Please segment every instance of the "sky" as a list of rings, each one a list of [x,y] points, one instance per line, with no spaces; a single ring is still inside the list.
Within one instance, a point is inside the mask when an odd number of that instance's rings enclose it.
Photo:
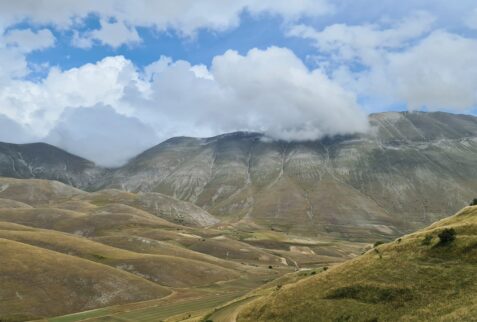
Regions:
[[[47,142],[107,167],[120,166],[136,154],[173,136],[190,136],[205,137],[235,131],[263,132],[272,139],[293,140],[311,140],[333,135],[366,132],[369,128],[367,117],[369,113],[388,111],[440,111],[475,114],[477,110],[477,2],[468,0],[293,0],[134,0],[71,1],[67,0],[0,0],[0,141],[14,143]]]

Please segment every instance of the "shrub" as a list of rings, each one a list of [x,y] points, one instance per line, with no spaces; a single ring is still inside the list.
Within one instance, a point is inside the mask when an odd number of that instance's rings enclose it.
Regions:
[[[445,228],[445,229],[441,231],[438,235],[439,239],[439,244],[442,245],[447,245],[454,241],[456,237],[456,231],[452,228]]]
[[[274,267],[271,265],[269,265],[268,268],[271,269]]]
[[[97,254],[92,254],[93,257],[98,260],[105,260],[106,258],[105,256]]]
[[[426,235],[424,239],[422,240],[421,244],[424,245],[430,245],[433,238],[432,235]]]
[[[376,247],[385,243],[386,242],[380,241],[376,241],[373,246],[374,247]]]
[[[326,267],[325,265],[323,268],[323,271],[327,271],[328,269],[327,265]]]
[[[470,204],[470,206],[474,206],[477,205],[477,198],[474,198]]]

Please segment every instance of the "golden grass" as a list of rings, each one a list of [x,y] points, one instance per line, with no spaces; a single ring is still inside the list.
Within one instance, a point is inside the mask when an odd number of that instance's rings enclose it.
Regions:
[[[456,215],[438,222],[427,228],[369,250],[366,254],[301,281],[287,285],[268,293],[244,308],[239,315],[238,321],[395,321],[399,320],[412,321],[434,321],[441,320],[452,321],[473,320],[477,311],[477,236],[477,207],[467,207]],[[458,234],[456,240],[449,245],[441,246],[437,234],[445,228],[454,228]],[[426,236],[433,236],[430,245],[422,244]]]
[[[171,293],[168,289],[132,274],[90,261],[10,240],[0,238],[0,248],[2,252],[2,264],[0,270],[0,316],[3,321],[16,320],[20,321],[47,316],[62,314],[103,306],[162,297]]]

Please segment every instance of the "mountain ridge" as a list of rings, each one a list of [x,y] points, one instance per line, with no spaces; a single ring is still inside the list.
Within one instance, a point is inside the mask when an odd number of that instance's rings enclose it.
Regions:
[[[134,192],[157,192],[193,203],[228,223],[248,225],[258,224],[268,228],[311,235],[329,234],[346,239],[365,239],[390,238],[422,227],[460,208],[477,193],[477,171],[473,169],[477,158],[477,118],[469,115],[434,112],[387,112],[369,115],[371,131],[366,134],[326,137],[321,140],[294,142],[268,140],[264,134],[252,132],[234,132],[207,138],[175,137],[154,146],[133,158],[124,166],[113,169],[97,167],[81,158],[65,162],[74,156],[65,152],[49,171],[29,171],[44,167],[47,162],[33,156],[26,162],[21,151],[6,153],[0,148],[0,176],[24,177],[33,176],[57,180],[91,191],[107,188],[114,188]],[[12,164],[22,166],[22,172],[11,172]],[[69,164],[76,165],[68,170]]]

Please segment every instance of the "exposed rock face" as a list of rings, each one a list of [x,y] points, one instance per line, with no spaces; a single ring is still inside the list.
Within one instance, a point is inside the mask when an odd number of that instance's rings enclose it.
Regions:
[[[273,228],[310,234],[330,233],[349,238],[370,237],[376,235],[398,234],[421,227],[457,210],[477,194],[477,117],[439,113],[381,113],[370,116],[371,132],[365,135],[348,136],[309,142],[279,142],[267,140],[263,135],[252,133],[233,133],[207,139],[173,138],[145,152],[114,173],[111,186],[133,191],[155,191],[193,202],[217,216],[247,220]]]
[[[24,177],[42,177],[59,180],[82,188],[109,187],[131,191],[158,192],[194,203],[214,215],[232,221],[261,224],[271,228],[308,234],[332,234],[340,237],[372,239],[382,235],[396,235],[422,227],[460,208],[477,194],[477,117],[442,113],[392,113],[370,115],[371,130],[368,134],[324,139],[310,142],[294,142],[270,141],[261,134],[240,132],[204,139],[180,137],[168,140],[139,155],[122,168],[109,171],[98,168],[82,159],[66,154],[51,162],[40,149],[12,153],[0,152],[0,174],[5,176]],[[12,169],[11,155],[17,156],[14,163],[16,171]]]

